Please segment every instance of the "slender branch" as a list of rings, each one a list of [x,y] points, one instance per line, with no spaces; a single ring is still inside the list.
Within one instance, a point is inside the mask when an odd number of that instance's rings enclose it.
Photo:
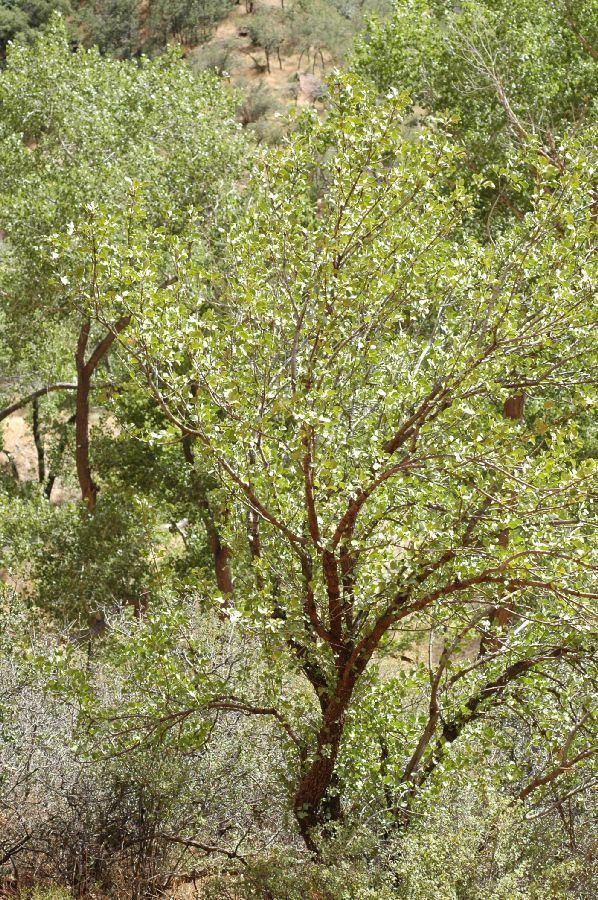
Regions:
[[[437,383],[429,393],[409,419],[406,420],[395,433],[382,447],[387,454],[391,455],[411,437],[417,424],[424,420],[428,412],[441,395],[442,389],[442,383]]]
[[[526,821],[532,821],[549,814],[553,810],[565,801],[569,799],[582,791],[594,788],[598,783],[598,779],[594,779],[589,782],[576,786],[545,808],[525,816]]]
[[[406,766],[401,780],[404,782],[409,780],[418,767],[425,752],[435,732],[440,715],[439,692],[442,676],[455,651],[459,646],[464,638],[486,615],[485,610],[473,617],[457,635],[449,646],[444,648],[431,684],[428,719],[415,750]]]
[[[291,740],[297,747],[302,748],[302,743],[299,737],[280,712],[274,707],[268,707],[256,706],[239,699],[232,697],[226,698],[218,698],[212,701],[208,704],[208,708],[212,710],[234,711],[249,715],[255,715],[270,716],[276,719]]]
[[[322,563],[323,571],[326,582],[328,598],[328,605],[330,632],[334,644],[339,645],[341,639],[342,621],[342,610],[341,595],[338,566],[336,558],[332,552],[326,548],[323,552]]]
[[[18,842],[7,850],[1,858],[0,856],[0,865],[3,865],[7,862],[24,848],[32,836],[28,833]]]
[[[158,835],[164,840],[171,843],[176,843],[193,849],[197,849],[209,854],[218,854],[223,855],[231,859],[236,859],[244,865],[247,865],[246,859],[235,850],[231,850],[215,845],[209,844],[192,839],[187,839],[161,832]]]
[[[350,504],[339,522],[332,539],[331,545],[334,549],[344,536],[352,533],[358,514],[368,499],[375,491],[380,486],[400,471],[404,470],[419,463],[408,456],[399,463],[390,467],[370,482],[371,483],[361,490]]]
[[[41,397],[53,392],[65,390],[77,391],[77,384],[68,382],[58,382],[38,389],[23,397],[5,409],[0,411],[0,421],[2,421],[14,412],[24,407],[29,403]]]
[[[286,536],[289,541],[294,548],[300,547],[307,544],[307,539],[294,533],[261,503],[248,483],[244,481],[227,460],[217,452],[204,432],[186,425],[173,413],[150,374],[145,366],[144,373],[149,386],[157,400],[160,407],[168,420],[178,428],[182,433],[199,439],[202,444],[207,447],[220,467],[228,474],[231,479],[244,493],[252,509]]]
[[[32,428],[38,463],[38,480],[42,485],[45,480],[46,475],[45,456],[45,451],[43,435],[41,425],[39,398],[35,398],[32,402]]]
[[[533,792],[540,787],[550,783],[556,780],[561,775],[572,768],[578,763],[594,756],[598,755],[598,746],[593,746],[578,754],[574,757],[559,764],[549,772],[532,780],[525,788],[521,790],[515,799],[518,800],[524,800]]]
[[[590,55],[594,60],[598,59],[598,52],[587,37],[580,32],[579,27],[575,20],[569,0],[565,0],[564,4],[566,12],[565,18],[571,30],[581,45]]]
[[[319,615],[316,603],[312,584],[313,576],[313,571],[311,561],[304,551],[300,549],[300,558],[305,591],[303,600],[304,610],[309,621],[310,621],[315,632],[322,640],[329,644],[333,643],[333,636],[325,627]]]
[[[317,549],[321,549],[321,539],[315,503],[314,487],[313,482],[313,428],[303,435],[303,442],[305,449],[305,453],[303,459],[303,467],[306,509],[310,535],[314,544]]]
[[[570,749],[575,736],[592,715],[589,710],[573,727],[568,734],[562,747],[557,756],[558,764],[548,772],[535,778],[517,794],[515,800],[524,800],[536,789],[552,782],[565,772],[571,769],[575,764],[598,754],[598,745],[593,746],[579,753],[573,758],[568,757]]]
[[[506,668],[497,678],[483,686],[462,705],[460,713],[453,720],[445,722],[440,735],[420,775],[414,782],[414,786],[419,786],[429,778],[443,757],[447,746],[457,740],[466,726],[481,717],[490,705],[499,701],[510,684],[545,662],[556,661],[573,652],[567,647],[557,646],[538,656],[519,660]]]

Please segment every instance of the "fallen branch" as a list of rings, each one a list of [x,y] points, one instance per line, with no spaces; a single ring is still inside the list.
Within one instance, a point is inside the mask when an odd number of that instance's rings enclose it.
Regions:
[[[189,848],[200,850],[208,854],[218,854],[223,855],[230,859],[235,859],[247,866],[247,862],[244,857],[239,854],[236,850],[232,850],[214,845],[204,843],[196,840],[177,837],[177,836],[160,833],[160,837],[167,842],[180,844]]]

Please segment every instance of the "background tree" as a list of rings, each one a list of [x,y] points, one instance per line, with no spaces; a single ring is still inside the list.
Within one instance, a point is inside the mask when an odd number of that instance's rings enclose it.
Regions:
[[[5,59],[7,44],[14,39],[30,38],[34,31],[47,24],[54,13],[59,12],[66,16],[72,13],[72,8],[70,0],[6,0],[0,4],[0,58]]]
[[[594,0],[559,0],[553,3],[507,3],[502,0],[474,0],[465,4],[437,3],[426,0],[399,0],[388,22],[372,20],[357,43],[356,67],[385,91],[391,86],[408,91],[417,107],[417,118],[436,115],[448,109],[458,117],[453,129],[466,148],[465,172],[485,173],[488,182],[479,193],[486,217],[507,211],[518,216],[525,207],[525,197],[505,171],[516,160],[519,147],[538,140],[546,156],[559,166],[563,162],[558,146],[561,135],[572,127],[578,129],[595,119],[597,75],[596,56],[596,10]]]
[[[266,69],[270,73],[270,59],[273,54],[277,54],[279,65],[282,69],[282,63],[280,55],[280,51],[286,37],[283,10],[259,9],[252,15],[249,27],[249,31],[253,44],[263,49],[266,57]]]
[[[194,75],[176,54],[138,65],[101,58],[96,50],[71,52],[62,25],[56,24],[29,47],[14,47],[0,81],[0,107],[2,111],[1,159],[3,182],[1,225],[4,232],[2,284],[14,369],[22,359],[30,388],[41,382],[41,394],[75,382],[77,470],[83,498],[93,508],[97,489],[89,462],[89,415],[92,378],[104,361],[118,333],[127,326],[126,317],[119,317],[106,327],[99,327],[96,315],[104,300],[89,283],[85,311],[76,258],[71,259],[72,269],[55,279],[52,259],[57,238],[102,209],[113,215],[111,237],[126,256],[131,228],[146,228],[149,233],[177,232],[191,219],[208,220],[224,182],[241,161],[240,144],[233,117],[234,99],[223,94],[212,74]],[[144,216],[135,215],[135,203],[143,203]],[[37,359],[33,377],[29,360]],[[174,275],[165,271],[162,281]]]
[[[80,5],[78,12],[78,23],[83,43],[89,46],[96,46],[103,52],[108,52],[118,57],[129,57],[141,52],[141,35],[140,4],[135,0],[92,0]]]
[[[286,12],[290,40],[295,46],[300,54],[297,68],[301,68],[303,60],[315,70],[316,64],[323,70],[325,66],[324,53],[328,53],[334,59],[341,59],[350,46],[352,34],[350,23],[336,8],[320,0],[297,0]]]
[[[208,40],[220,19],[224,18],[232,6],[231,0],[175,0],[151,0],[145,26],[148,32],[148,46],[156,48],[166,47],[171,40],[185,44],[196,44]]]

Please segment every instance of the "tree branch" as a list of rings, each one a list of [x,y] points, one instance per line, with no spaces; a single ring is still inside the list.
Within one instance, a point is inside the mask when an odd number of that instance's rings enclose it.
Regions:
[[[22,398],[0,412],[0,421],[2,421],[14,412],[24,407],[29,403],[40,397],[44,396],[50,393],[63,390],[77,390],[77,383],[58,382],[36,390]]]
[[[91,376],[99,363],[109,350],[119,334],[128,326],[131,320],[130,315],[120,317],[114,325],[110,326],[107,334],[96,346],[85,364],[86,374]]]
[[[197,849],[209,854],[220,854],[232,859],[236,859],[244,865],[247,865],[246,859],[235,850],[231,850],[215,845],[205,843],[192,839],[187,839],[161,832],[158,834],[162,839],[171,843],[176,843],[193,849]]]

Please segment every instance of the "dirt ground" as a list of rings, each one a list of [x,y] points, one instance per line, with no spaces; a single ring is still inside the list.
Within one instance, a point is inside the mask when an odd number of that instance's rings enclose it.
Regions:
[[[9,466],[9,459],[13,462],[18,474],[19,481],[27,481],[36,479],[37,458],[30,425],[22,415],[14,414],[3,421],[0,426],[2,438],[0,445],[4,448],[0,453],[0,466]]]
[[[14,413],[0,423],[0,471],[14,476],[16,470],[17,479],[21,483],[37,480],[37,454],[33,437],[30,415],[26,413]],[[57,504],[77,499],[79,495],[77,488],[73,481],[57,476],[52,489],[51,502]],[[48,467],[48,456],[52,449],[50,441],[45,440],[46,468]],[[99,421],[101,415],[97,412],[92,412],[90,419],[92,425]],[[114,420],[108,420],[109,428]]]
[[[190,58],[206,59],[210,53],[216,54],[226,46],[233,48],[226,68],[232,84],[247,88],[252,82],[262,84],[282,108],[310,106],[313,102],[313,92],[318,90],[323,77],[333,66],[333,60],[324,53],[323,60],[318,53],[317,59],[295,51],[289,47],[282,49],[279,58],[273,53],[270,62],[270,73],[266,69],[266,56],[262,49],[253,47],[247,29],[251,14],[247,12],[244,3],[239,3],[218,26],[212,39],[205,44],[190,51]],[[267,8],[281,9],[280,0],[260,0],[259,4],[254,4],[254,10]]]

